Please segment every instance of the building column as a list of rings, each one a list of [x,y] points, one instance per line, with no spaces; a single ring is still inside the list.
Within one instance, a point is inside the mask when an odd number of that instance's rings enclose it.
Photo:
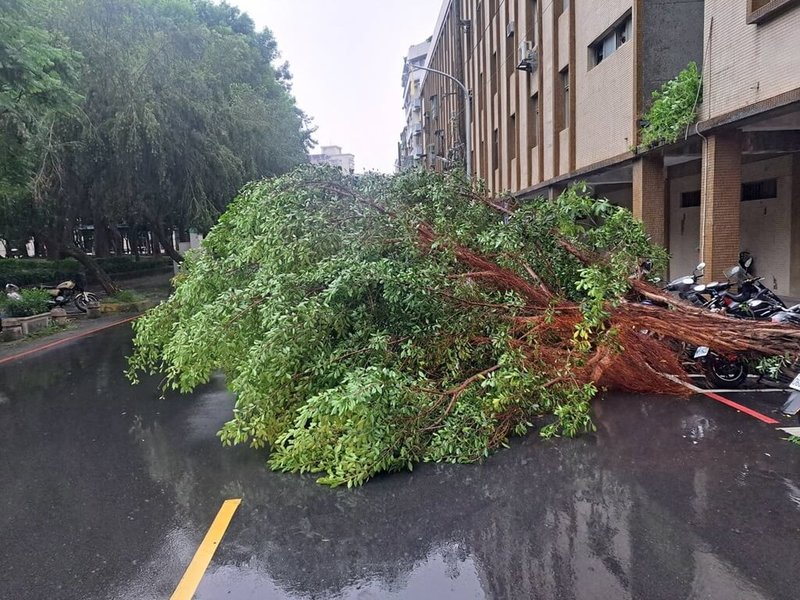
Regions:
[[[667,203],[663,156],[657,155],[641,157],[633,163],[632,186],[632,209],[634,217],[642,221],[648,234],[653,242],[665,248],[668,242],[667,227]]]
[[[789,294],[792,298],[800,299],[800,154],[794,153],[792,157],[791,182],[791,199],[790,264],[790,290]]]
[[[740,248],[741,160],[741,139],[738,131],[713,134],[705,139],[703,145],[703,158],[701,180],[701,211],[700,234],[701,256],[706,265],[706,281],[718,280],[722,277],[723,271],[737,264]]]

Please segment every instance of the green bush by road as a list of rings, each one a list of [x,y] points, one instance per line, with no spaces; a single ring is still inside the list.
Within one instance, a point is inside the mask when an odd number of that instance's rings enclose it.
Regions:
[[[40,284],[56,284],[61,281],[79,279],[85,276],[85,270],[75,259],[55,260],[33,259],[6,259],[0,261],[0,286],[10,282],[20,286],[28,286]],[[144,274],[149,271],[156,271],[171,265],[171,261],[168,257],[150,258],[142,258],[136,262],[135,257],[125,256],[112,257],[96,259],[102,268],[111,276],[134,273],[140,273]]]

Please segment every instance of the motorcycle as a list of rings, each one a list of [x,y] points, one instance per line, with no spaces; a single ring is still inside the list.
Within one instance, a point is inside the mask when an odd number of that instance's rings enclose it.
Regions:
[[[99,303],[99,298],[94,294],[86,291],[74,281],[67,280],[54,287],[49,287],[43,286],[40,288],[48,292],[52,296],[51,306],[63,308],[72,303],[78,311],[85,313],[90,305]]]
[[[701,262],[696,267],[691,275],[679,277],[673,280],[666,285],[664,290],[669,292],[676,293],[680,298],[701,306],[705,303],[702,296],[697,293],[694,288],[698,285],[698,281],[704,276],[705,267],[705,263]]]
[[[712,311],[718,311],[740,319],[766,320],[787,325],[800,326],[800,304],[788,308],[780,297],[761,283],[762,278],[751,276],[747,269],[752,263],[751,257],[748,261],[726,271],[727,283],[712,282],[695,286],[692,291],[700,297],[709,296],[704,305]],[[704,346],[695,350],[695,359],[704,363],[706,376],[710,383],[720,386],[739,387],[747,378],[747,362],[743,360],[730,361],[714,353]],[[789,384],[790,396],[780,410],[787,415],[794,415],[800,413],[800,368],[800,358],[789,364],[785,364],[770,378],[783,385]],[[735,295],[729,291],[736,281],[740,291]],[[759,384],[764,378],[763,374],[758,379]]]

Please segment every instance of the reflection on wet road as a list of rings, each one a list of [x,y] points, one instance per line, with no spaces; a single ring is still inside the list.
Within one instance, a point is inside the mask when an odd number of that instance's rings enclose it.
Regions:
[[[411,473],[380,477],[359,490],[330,490],[305,477],[272,473],[264,467],[266,454],[245,448],[223,449],[214,434],[230,413],[232,400],[218,379],[191,397],[159,399],[155,378],[131,388],[123,376],[124,356],[130,352],[130,328],[126,326],[0,368],[0,594],[0,598],[150,599],[170,596],[224,498],[242,498],[242,503],[198,591],[197,598],[374,598],[779,599],[797,597],[797,564],[800,552],[800,449],[782,441],[773,429],[709,401],[615,396],[596,403],[598,433],[575,441],[524,439],[480,466],[425,465]]]

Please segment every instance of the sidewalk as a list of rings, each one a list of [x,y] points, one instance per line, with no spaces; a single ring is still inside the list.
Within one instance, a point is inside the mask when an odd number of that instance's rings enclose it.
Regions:
[[[25,338],[16,341],[0,343],[0,364],[11,363],[18,358],[40,351],[67,343],[71,340],[81,338],[96,332],[133,321],[141,315],[127,313],[129,314],[114,314],[94,319],[80,318],[70,319],[70,326],[62,331],[37,338]]]
[[[70,310],[69,315],[70,319],[69,326],[64,330],[39,337],[27,338],[10,342],[0,342],[0,364],[12,362],[18,358],[50,347],[54,347],[108,328],[137,319],[140,313],[107,313],[96,319],[88,319],[78,311]],[[161,300],[167,298],[171,291],[170,280],[173,274],[163,274],[149,275],[124,281],[119,284],[122,289],[135,291],[145,297],[152,300]],[[101,291],[99,297],[106,297]]]

